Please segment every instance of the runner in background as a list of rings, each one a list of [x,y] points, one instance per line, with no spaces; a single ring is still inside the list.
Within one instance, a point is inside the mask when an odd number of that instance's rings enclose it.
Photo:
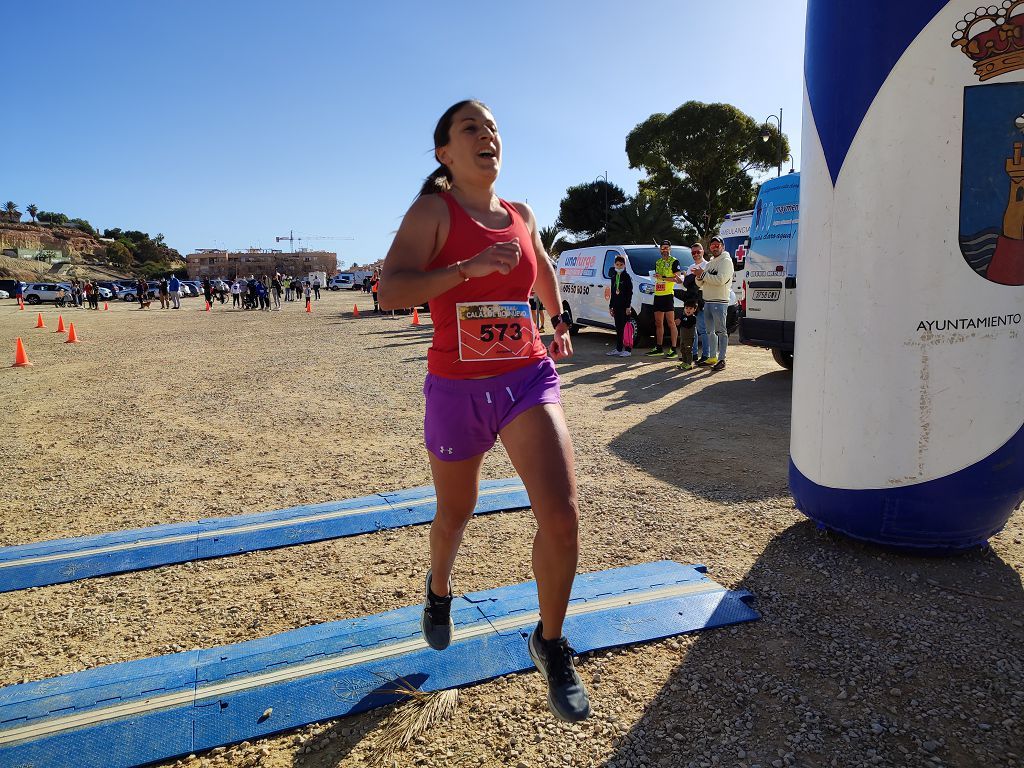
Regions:
[[[499,436],[529,494],[538,525],[532,552],[541,619],[528,640],[529,653],[548,684],[548,705],[559,719],[578,722],[591,713],[587,692],[573,665],[574,652],[561,632],[579,554],[578,513],[573,449],[561,405],[559,380],[554,361],[573,354],[564,316],[552,316],[553,340],[546,350],[532,321],[528,299],[532,289],[545,306],[559,307],[557,280],[539,238],[534,214],[526,204],[505,202],[493,193],[501,162],[501,140],[491,111],[479,101],[462,101],[447,109],[434,131],[435,157],[441,165],[426,179],[419,196],[408,211],[385,260],[379,291],[380,307],[390,309],[430,303],[434,332],[424,390],[426,401],[424,432],[437,498],[437,512],[430,531],[430,569],[427,573],[422,628],[427,643],[438,651],[449,646],[454,628],[450,616],[453,562],[477,501],[483,457]]]

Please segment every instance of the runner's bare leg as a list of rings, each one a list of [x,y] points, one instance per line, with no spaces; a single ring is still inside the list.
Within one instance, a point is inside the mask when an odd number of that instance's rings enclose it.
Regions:
[[[526,487],[538,525],[533,548],[533,568],[538,586],[538,596],[545,640],[560,637],[575,574],[579,552],[579,520],[573,448],[561,406],[557,404],[542,404],[525,411],[502,429],[500,437],[512,462]]]
[[[460,461],[443,461],[428,451],[437,500],[435,517],[430,529],[431,591],[441,598],[447,594],[447,585],[453,569],[455,559],[465,531],[476,505],[480,481],[480,473],[484,454]]]

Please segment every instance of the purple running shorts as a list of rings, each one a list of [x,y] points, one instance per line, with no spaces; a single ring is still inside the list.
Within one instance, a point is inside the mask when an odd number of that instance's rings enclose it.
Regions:
[[[520,414],[536,405],[561,402],[559,378],[555,365],[548,356],[507,374],[481,379],[460,380],[444,378],[428,373],[423,390],[426,401],[424,425],[424,438],[427,449],[438,458],[447,461],[460,461],[485,453],[494,445],[500,431]]]

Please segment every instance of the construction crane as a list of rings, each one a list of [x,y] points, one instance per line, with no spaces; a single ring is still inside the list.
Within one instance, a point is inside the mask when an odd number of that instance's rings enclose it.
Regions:
[[[349,236],[295,236],[291,229],[288,236],[283,236],[275,237],[275,242],[289,241],[290,245],[290,252],[294,252],[294,245],[295,241],[319,240],[336,240],[351,241],[356,238]]]

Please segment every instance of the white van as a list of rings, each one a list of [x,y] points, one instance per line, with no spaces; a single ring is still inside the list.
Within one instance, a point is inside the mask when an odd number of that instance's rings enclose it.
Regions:
[[[632,307],[634,314],[634,334],[649,337],[654,335],[653,306],[654,281],[651,275],[660,256],[659,247],[653,245],[619,245],[599,246],[563,251],[558,258],[556,272],[560,285],[563,312],[568,314],[571,320],[570,333],[575,334],[584,326],[614,330],[614,324],[608,309],[611,293],[611,277],[616,256],[623,256],[634,287]],[[672,246],[672,257],[678,260],[683,272],[693,261],[689,247]],[[737,328],[739,315],[735,294],[731,292],[726,328],[731,333]],[[675,291],[675,307],[677,314],[682,314],[684,286],[677,284]]]
[[[750,228],[753,217],[753,210],[732,212],[726,215],[724,222],[720,225],[718,235],[723,239],[725,250],[731,254],[734,267],[734,272],[732,288],[738,299],[741,316],[745,307],[744,279],[745,259],[750,247]]]
[[[799,218],[799,172],[768,180],[761,186],[755,206],[750,232],[750,248],[746,258],[745,280],[746,310],[740,322],[740,339],[742,343],[770,349],[776,361],[785,368],[792,369],[795,328],[798,230]]]

